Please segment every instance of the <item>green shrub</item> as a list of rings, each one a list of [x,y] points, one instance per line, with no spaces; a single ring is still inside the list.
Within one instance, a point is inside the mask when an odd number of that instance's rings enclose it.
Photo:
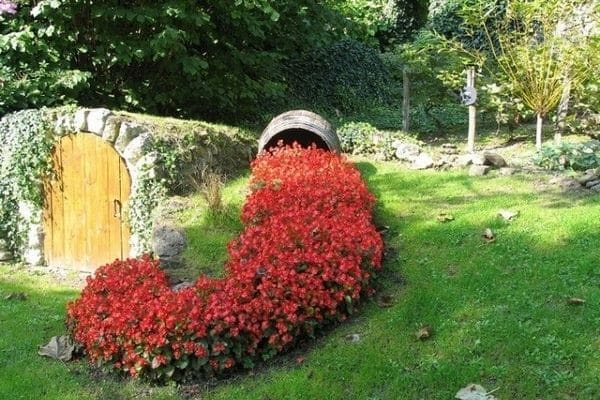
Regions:
[[[337,131],[343,151],[350,154],[370,156],[378,160],[393,160],[395,155],[395,149],[393,145],[395,141],[411,142],[415,141],[403,131],[381,131],[377,129],[370,124],[365,122],[351,122],[343,125]]]
[[[376,105],[387,104],[391,103],[391,80],[388,72],[379,56],[377,50],[356,41],[347,39],[336,43],[330,46],[318,48],[290,61],[285,67],[288,84],[289,97],[297,100],[299,106],[328,111],[338,111],[346,114],[361,111]]]
[[[564,142],[559,145],[546,145],[535,155],[533,160],[535,164],[544,168],[552,170],[561,170],[569,168],[575,170],[583,170],[600,167],[600,141],[596,140],[591,140],[583,143],[576,143]]]

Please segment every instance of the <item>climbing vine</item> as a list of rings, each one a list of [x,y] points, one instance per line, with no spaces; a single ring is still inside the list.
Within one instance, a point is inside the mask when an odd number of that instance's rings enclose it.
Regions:
[[[132,192],[128,202],[128,207],[127,214],[131,232],[137,239],[133,246],[136,254],[152,252],[151,243],[154,217],[153,212],[160,203],[166,196],[165,180],[158,177],[153,165],[149,164],[144,164],[137,170],[137,180],[133,183]]]
[[[43,203],[42,178],[51,172],[51,152],[54,141],[49,120],[49,112],[45,109],[41,110],[25,110],[4,116],[0,121],[0,142],[3,148],[0,154],[0,235],[6,238],[11,251],[16,254],[23,247],[26,232],[18,227],[33,221],[25,221],[19,210],[19,202],[29,202],[41,209]]]

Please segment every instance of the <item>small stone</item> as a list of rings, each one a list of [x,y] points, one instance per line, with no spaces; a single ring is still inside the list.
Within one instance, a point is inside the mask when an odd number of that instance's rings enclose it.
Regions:
[[[457,146],[455,144],[449,143],[444,143],[443,145],[442,143],[442,148],[447,149],[457,149]]]
[[[90,109],[87,115],[87,131],[93,133],[97,135],[102,135],[108,117],[112,115],[111,111],[105,108],[96,108],[94,109]]]
[[[500,168],[507,167],[507,163],[505,159],[497,153],[489,151],[485,151],[483,154],[484,162],[485,165],[489,165],[494,167],[496,168]]]
[[[434,164],[434,162],[432,158],[429,154],[425,153],[420,153],[416,158],[413,163],[411,167],[411,169],[420,170],[431,168]]]
[[[596,179],[598,180],[593,180],[586,183],[585,185],[587,188],[591,188],[595,186],[600,185],[600,179]]]
[[[345,336],[346,341],[350,342],[351,343],[356,343],[360,341],[361,340],[361,336],[360,335],[355,333],[356,334],[350,334]]]
[[[415,333],[416,338],[419,340],[423,341],[428,339],[432,337],[433,331],[430,325],[426,325],[422,327]]]
[[[514,168],[506,167],[502,167],[504,168],[500,168],[499,173],[504,176],[511,176],[515,174],[516,170]]]
[[[461,389],[456,393],[455,398],[461,400],[497,400],[491,393],[495,391],[495,390],[488,392],[485,388],[480,385],[474,384],[470,384],[465,387]]]
[[[182,282],[173,286],[172,289],[174,292],[178,292],[184,289],[191,287],[192,287],[195,285],[191,282]]]
[[[484,165],[472,165],[469,170],[469,175],[472,176],[482,176],[487,174],[491,168],[490,166]]]
[[[506,221],[510,221],[518,217],[520,213],[519,211],[515,211],[504,209],[500,209],[502,210],[499,210],[497,215],[501,217]]]

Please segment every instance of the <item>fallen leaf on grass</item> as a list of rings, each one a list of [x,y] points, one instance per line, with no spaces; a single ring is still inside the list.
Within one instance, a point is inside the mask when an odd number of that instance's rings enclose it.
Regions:
[[[517,218],[521,212],[517,211],[513,211],[505,209],[500,209],[502,210],[499,210],[497,215],[501,217],[506,221],[510,221]]]
[[[485,241],[489,243],[494,242],[496,239],[496,237],[494,233],[491,228],[486,228],[482,236]]]
[[[446,213],[441,213],[437,215],[437,221],[441,223],[449,222],[454,220],[454,216],[450,214]]]
[[[393,300],[394,300],[392,296],[390,295],[380,295],[377,301],[378,306],[384,308],[392,307],[394,303]]]
[[[355,343],[360,341],[361,340],[361,336],[358,334],[348,334],[350,335],[346,335],[345,340],[351,343]]]
[[[496,400],[496,398],[490,394],[496,390],[488,392],[485,388],[480,385],[474,384],[470,384],[465,387],[459,390],[455,396],[456,399],[465,400]]]
[[[384,235],[389,231],[390,227],[386,225],[382,225],[384,226],[379,226],[377,227],[377,231],[378,231],[380,235]]]
[[[575,297],[567,299],[567,303],[570,305],[581,305],[585,304],[586,301],[584,299],[578,298],[573,298]]]
[[[432,327],[430,325],[426,325],[422,327],[415,334],[417,339],[423,341],[428,339],[431,338],[433,331],[432,332]]]
[[[54,336],[47,345],[39,347],[38,352],[39,355],[48,357],[62,361],[70,361],[73,357],[73,353],[75,350],[75,346],[70,336]]]
[[[11,293],[4,297],[4,300],[8,300],[6,301],[12,300],[16,300],[23,301],[27,300],[28,297],[26,293],[22,292],[13,292],[15,293]]]

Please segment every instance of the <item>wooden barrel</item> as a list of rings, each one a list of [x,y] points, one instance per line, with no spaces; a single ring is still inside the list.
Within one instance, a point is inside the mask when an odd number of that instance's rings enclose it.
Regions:
[[[295,142],[304,147],[308,147],[314,143],[317,147],[336,152],[341,152],[341,148],[339,140],[334,127],[320,115],[306,110],[293,110],[281,114],[275,117],[263,131],[259,140],[258,149],[259,153],[264,150],[277,146],[280,141],[290,145]]]

